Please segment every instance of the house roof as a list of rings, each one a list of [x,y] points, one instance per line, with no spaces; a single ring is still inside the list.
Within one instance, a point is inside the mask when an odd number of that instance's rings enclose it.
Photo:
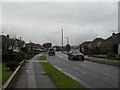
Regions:
[[[91,44],[94,45],[98,45],[96,44],[101,43],[102,44],[105,40],[101,38],[97,38],[93,40]]]
[[[85,41],[87,42],[82,42],[84,43],[80,44],[80,47],[85,46],[87,46],[93,42],[91,41]]]
[[[120,43],[120,33],[115,34],[114,32],[112,35],[113,36],[108,37],[107,39],[97,38],[92,41],[88,41],[84,42],[81,44],[80,43],[80,47],[84,46],[88,46],[91,45],[93,45],[91,46],[96,45],[100,43],[103,45],[111,45],[115,43]]]
[[[111,44],[116,43],[120,43],[120,39],[119,41],[120,37],[120,33],[116,33],[118,34],[114,34],[105,40],[104,44]]]
[[[39,44],[31,43],[28,43],[25,44],[27,48],[28,47],[40,48],[43,47]]]

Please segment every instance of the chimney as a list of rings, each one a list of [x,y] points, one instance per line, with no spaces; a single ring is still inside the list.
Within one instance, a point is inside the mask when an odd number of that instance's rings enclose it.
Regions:
[[[113,32],[112,35],[113,36],[116,34]]]

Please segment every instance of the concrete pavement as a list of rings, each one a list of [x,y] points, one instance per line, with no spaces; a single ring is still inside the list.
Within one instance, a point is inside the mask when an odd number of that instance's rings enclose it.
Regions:
[[[39,62],[39,58],[41,54],[39,54],[37,55],[30,60],[23,66],[18,78],[17,79],[14,85],[14,88],[55,88],[55,85],[54,84],[47,74],[44,70],[40,63]]]

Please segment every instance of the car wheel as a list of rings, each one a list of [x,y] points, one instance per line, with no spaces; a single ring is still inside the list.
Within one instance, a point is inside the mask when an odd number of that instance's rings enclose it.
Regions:
[[[84,55],[82,58],[82,61],[84,61]]]
[[[79,59],[79,61],[83,61],[83,59]]]
[[[74,57],[70,56],[70,60],[74,59],[72,58]]]
[[[70,59],[69,55],[68,58],[69,59]]]

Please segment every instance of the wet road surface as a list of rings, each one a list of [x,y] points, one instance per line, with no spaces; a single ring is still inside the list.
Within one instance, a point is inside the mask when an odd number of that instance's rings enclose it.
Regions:
[[[118,88],[118,69],[120,69],[116,66],[113,66],[109,65],[96,63],[87,61],[77,61],[69,60],[67,59],[67,55],[63,54],[59,52],[58,53],[57,51],[55,56],[47,56],[47,59],[49,62],[60,70],[68,74],[73,78],[82,84],[89,88]]]

